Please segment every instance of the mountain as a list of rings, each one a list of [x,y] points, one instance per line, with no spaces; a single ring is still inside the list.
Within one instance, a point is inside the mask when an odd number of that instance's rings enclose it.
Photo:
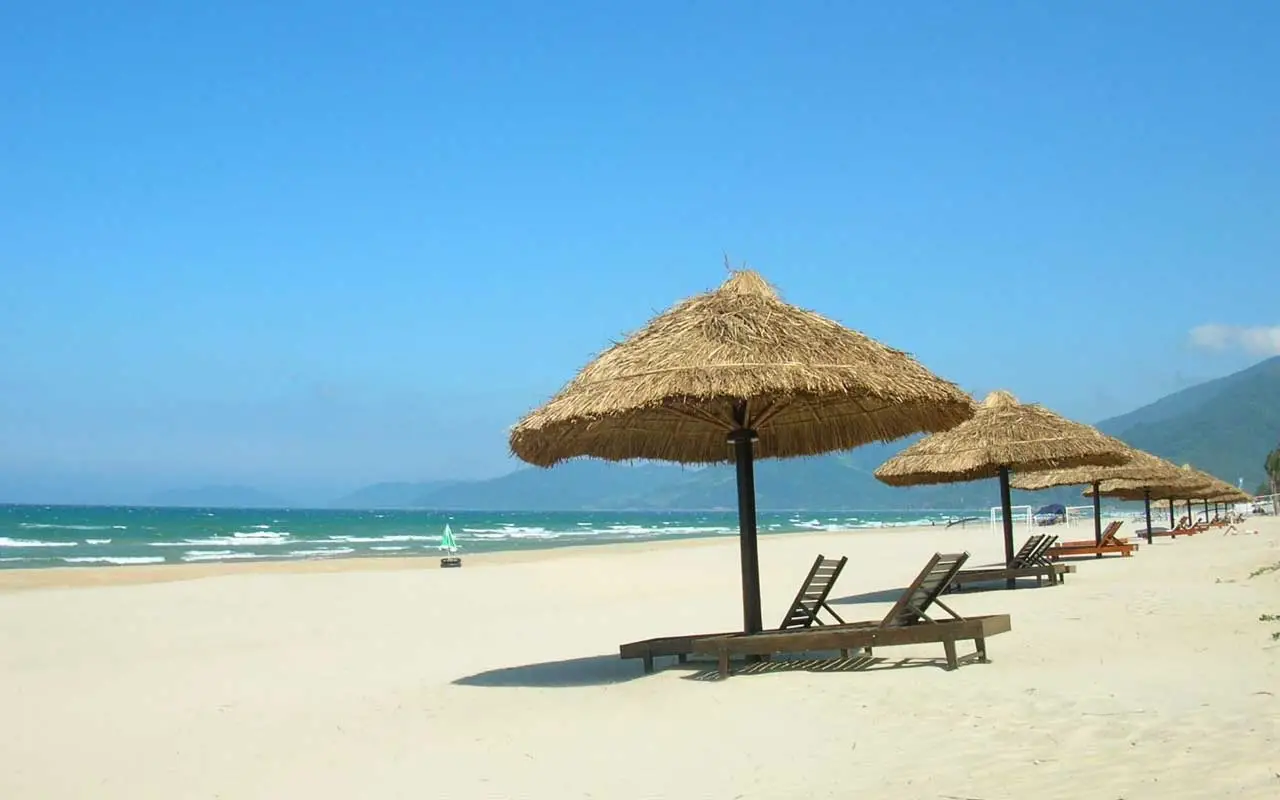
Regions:
[[[334,502],[348,508],[432,508],[450,510],[703,510],[736,508],[736,478],[732,465],[692,468],[652,463],[625,465],[581,458],[550,469],[524,468],[493,479],[429,484],[377,484]],[[1242,477],[1249,489],[1263,480],[1263,460],[1280,436],[1280,362],[1279,356],[1227,377],[1189,387],[1135,411],[1100,422],[1097,427],[1131,444],[1180,464],[1190,463],[1232,483]],[[879,465],[920,437],[911,437],[891,443],[874,443],[849,451],[808,458],[760,461],[755,465],[757,506],[762,510],[979,510],[999,504],[996,480],[894,489],[877,481],[872,474]],[[1077,486],[1042,492],[1014,492],[1014,505],[1087,505]]]
[[[693,468],[662,464],[616,464],[590,459],[577,459],[549,469],[526,467],[496,478],[415,489],[421,484],[379,484],[342,499],[341,507],[363,507],[348,504],[360,498],[378,496],[391,507],[486,511],[629,510],[666,511],[736,509],[736,473],[730,464]],[[914,439],[889,444],[873,444],[851,451],[808,458],[760,461],[755,465],[757,506],[763,510],[981,509],[999,502],[996,481],[897,489],[878,482],[872,474],[877,466]],[[1041,505],[1050,501],[1081,505],[1078,488],[1053,493],[1015,494],[1015,503]]]
[[[201,487],[170,490],[157,493],[149,498],[149,505],[194,508],[288,508],[294,505],[284,498],[250,487],[233,485],[215,485]]]
[[[1265,480],[1264,463],[1267,454],[1280,440],[1280,355],[1228,376],[1189,387],[1129,413],[1098,423],[1100,429],[1134,446],[1179,464],[1189,463],[1234,485],[1242,478],[1244,489],[1251,491]]]

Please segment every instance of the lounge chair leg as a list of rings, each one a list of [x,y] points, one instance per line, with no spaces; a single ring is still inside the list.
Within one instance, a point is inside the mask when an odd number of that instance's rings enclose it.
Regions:
[[[688,654],[682,653],[677,654],[678,663],[683,664],[687,663],[688,659]]]
[[[718,660],[719,674],[721,678],[727,678],[730,674],[730,657],[727,649],[721,649],[718,655]]]
[[[990,663],[987,657],[985,642],[985,637],[976,637],[974,640],[975,649],[979,663]]]
[[[945,651],[947,664],[949,669],[953,670],[958,668],[958,661],[956,649],[956,644],[954,639],[947,639],[943,642]]]
[[[653,657],[651,653],[646,653],[643,657],[643,670],[645,674],[653,673],[654,665]]]
[[[850,653],[848,648],[842,648],[840,651],[841,659],[847,661],[850,657]]]

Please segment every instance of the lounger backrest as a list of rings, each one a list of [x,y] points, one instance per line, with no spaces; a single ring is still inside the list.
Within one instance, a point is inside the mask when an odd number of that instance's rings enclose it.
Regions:
[[[826,602],[837,579],[847,562],[847,556],[836,559],[827,559],[821,554],[816,558],[812,568],[799,590],[779,628],[783,629],[809,627],[814,623],[825,624],[818,617],[818,612],[824,609],[838,621],[842,621]]]
[[[1040,548],[1047,535],[1038,534],[1029,537],[1028,539],[1014,556],[1010,566],[1017,567],[1026,566],[1030,564],[1030,559],[1034,558],[1034,553]]]
[[[929,607],[936,603],[942,605],[937,599],[948,587],[969,556],[968,552],[957,554],[935,554],[917,577],[904,591],[902,595],[881,623],[885,627],[908,626],[929,620],[927,613]]]
[[[1113,520],[1103,532],[1101,539],[1101,544],[1106,545],[1115,545],[1120,543],[1115,540],[1116,535],[1122,524],[1122,520]]]
[[[1046,554],[1049,549],[1055,545],[1059,538],[1057,535],[1046,535],[1037,549],[1030,554],[1024,564],[1018,564],[1019,567],[1043,566],[1051,564],[1047,558]]]

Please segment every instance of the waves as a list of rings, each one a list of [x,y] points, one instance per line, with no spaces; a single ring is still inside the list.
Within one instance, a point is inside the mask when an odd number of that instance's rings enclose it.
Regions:
[[[679,513],[610,512],[520,513],[377,511],[286,511],[36,507],[0,506],[0,569],[65,566],[111,566],[437,555],[444,523],[450,523],[463,554],[598,544],[735,536],[739,530],[735,513],[728,511]],[[819,513],[760,513],[757,526],[762,535],[935,524],[953,515],[885,512]]]

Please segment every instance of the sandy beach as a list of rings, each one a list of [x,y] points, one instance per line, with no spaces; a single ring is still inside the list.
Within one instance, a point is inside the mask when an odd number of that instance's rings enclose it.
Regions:
[[[871,669],[817,672],[797,666],[714,681],[703,663],[643,675],[639,663],[617,658],[619,643],[659,635],[734,628],[741,623],[736,537],[470,557],[462,570],[440,570],[435,559],[24,571],[0,574],[0,798],[43,798],[770,798],[1164,798],[1275,797],[1280,795],[1280,648],[1260,614],[1280,612],[1280,571],[1249,575],[1280,560],[1280,522],[1251,518],[1240,535],[1208,534],[1145,545],[1135,557],[1081,560],[1064,587],[959,593],[947,601],[962,614],[1010,613],[1014,630],[989,641],[991,662],[944,671],[938,645],[884,650]],[[760,539],[766,624],[777,622],[816,553],[851,557],[832,597],[846,620],[877,619],[933,552],[970,551],[972,566],[1001,558],[1000,540],[983,525],[960,531],[935,528],[773,536]]]

